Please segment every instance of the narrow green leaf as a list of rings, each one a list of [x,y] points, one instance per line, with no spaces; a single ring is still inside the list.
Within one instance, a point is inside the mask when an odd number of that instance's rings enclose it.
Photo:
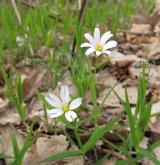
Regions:
[[[15,160],[9,165],[22,165],[22,162],[25,154],[31,145],[33,141],[29,141],[29,139],[27,139],[27,142],[26,140],[23,146],[23,147],[19,153],[15,158]]]
[[[22,90],[23,92],[22,87],[22,85],[20,76],[18,75],[16,78],[16,88],[18,99],[20,103],[21,104],[22,104],[23,94]]]
[[[58,153],[48,157],[45,159],[40,162],[43,162],[56,161],[57,160],[69,157],[73,157],[82,156],[82,153],[79,151],[69,150],[71,151],[66,151]]]
[[[11,135],[12,148],[13,148],[14,156],[17,157],[19,153],[19,149],[16,137],[15,138],[15,134],[11,134],[10,137]]]
[[[148,147],[152,150],[160,146],[160,140],[159,140],[155,142]]]
[[[22,165],[23,159],[27,151],[33,143],[35,140],[35,138],[32,138],[31,140],[31,136],[33,128],[34,123],[33,122],[29,128],[29,130],[28,134],[23,143],[23,147],[20,149],[19,150],[15,156],[14,161],[9,165]],[[14,140],[16,140],[15,135],[14,136]],[[18,144],[17,145],[18,147]]]
[[[39,92],[36,93],[38,97],[42,102],[48,109],[52,109],[53,108],[46,100],[44,95]]]
[[[114,164],[117,165],[131,165],[129,164],[134,165],[136,164],[136,161],[133,159],[129,159],[127,160],[119,160]]]
[[[127,90],[125,87],[125,96],[126,102],[124,104],[125,110],[127,114],[130,128],[131,130],[132,139],[135,147],[136,145],[137,147],[137,138],[135,128],[136,124],[134,120],[134,116],[132,114],[131,107],[129,101],[128,92],[127,94]]]
[[[102,164],[112,153],[112,151],[110,152],[98,160],[97,159],[96,165],[102,165]]]
[[[103,137],[108,131],[112,130],[113,125],[118,121],[119,117],[117,117],[117,118],[113,120],[105,126],[106,127],[101,128],[97,126],[93,132],[91,136],[87,142],[83,145],[83,150],[85,153],[89,151],[89,150],[93,148],[97,141]]]
[[[152,152],[146,149],[139,148],[137,151],[138,151],[138,154],[142,154],[144,156],[148,157],[151,161],[157,165],[159,165],[160,163],[160,162],[156,157],[155,155],[151,153]]]

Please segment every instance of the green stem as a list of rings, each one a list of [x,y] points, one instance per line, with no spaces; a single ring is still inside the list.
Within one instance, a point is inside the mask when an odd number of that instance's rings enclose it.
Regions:
[[[82,151],[83,146],[78,132],[77,127],[74,128],[74,133],[78,142],[79,146],[79,147]]]
[[[48,126],[48,122],[47,111],[44,105],[44,116],[47,124]]]
[[[55,118],[54,123],[54,134],[57,135],[57,127],[58,129],[57,124],[57,120]]]
[[[75,125],[73,130],[75,135],[78,142],[79,147],[81,152],[82,152],[83,158],[83,164],[85,165],[86,164],[85,159],[85,154],[83,150],[83,145],[78,132],[77,126]]]

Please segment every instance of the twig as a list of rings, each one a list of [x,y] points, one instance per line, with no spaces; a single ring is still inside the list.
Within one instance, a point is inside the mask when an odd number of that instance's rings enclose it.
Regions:
[[[21,25],[22,21],[21,22],[21,17],[17,7],[16,2],[15,0],[11,0],[13,8],[15,12],[19,25]]]
[[[87,3],[87,0],[83,0],[81,3],[80,7],[81,7],[79,14],[79,24],[81,24],[83,14],[85,7]],[[75,54],[76,42],[76,38],[75,36],[73,42],[72,46],[71,55],[74,56]]]

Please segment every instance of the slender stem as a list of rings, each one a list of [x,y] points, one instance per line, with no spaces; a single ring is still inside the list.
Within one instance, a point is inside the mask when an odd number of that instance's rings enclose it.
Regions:
[[[57,120],[55,118],[54,123],[54,134],[57,135],[57,127],[58,129],[57,124]]]
[[[87,3],[87,0],[83,0],[82,2],[81,0],[79,1],[80,3],[79,7],[80,5],[79,17],[78,15],[79,25],[81,24],[84,11],[85,7]],[[74,37],[72,46],[71,55],[74,56],[75,55],[76,41],[76,37]]]
[[[19,25],[23,24],[22,23],[20,14],[17,7],[16,2],[15,0],[11,0],[13,8],[15,12],[18,22]]]
[[[83,145],[82,144],[78,131],[76,126],[74,129],[74,133],[78,142],[80,149],[82,150]]]
[[[48,123],[47,111],[44,105],[44,114],[46,122]]]
[[[93,110],[94,114],[94,119],[95,117],[94,121],[95,120],[94,122],[96,127],[98,125],[98,121],[99,111],[97,103],[97,102],[96,96],[97,97],[96,93],[97,95],[96,90],[95,80],[93,80],[92,88],[91,91],[92,89],[91,93],[93,93],[90,95],[94,95],[93,96],[92,100],[93,98],[92,102],[93,100],[93,105],[94,107],[93,108],[94,112]]]
[[[85,159],[85,154],[83,150],[83,145],[78,132],[77,126],[75,124],[73,131],[74,129],[74,133],[78,142],[79,146],[80,149],[83,155],[83,164],[85,165],[86,164]]]
[[[99,109],[98,105],[97,104],[97,94],[95,80],[95,75],[96,73],[94,69],[94,72],[91,74],[93,74],[93,78],[90,84],[91,99],[93,103],[93,107],[94,119],[94,123],[96,127],[98,124]],[[88,63],[88,69],[92,70],[92,62],[89,58]]]

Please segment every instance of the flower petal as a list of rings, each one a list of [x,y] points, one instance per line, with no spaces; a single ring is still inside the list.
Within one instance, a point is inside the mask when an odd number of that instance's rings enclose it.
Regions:
[[[104,45],[113,35],[113,33],[112,35],[110,31],[107,31],[109,32],[104,33],[101,38],[100,41],[100,43]]]
[[[109,55],[112,53],[108,50],[106,51],[105,51],[102,53]]]
[[[46,101],[51,105],[54,107],[59,108],[63,106],[61,100],[56,96],[50,93],[48,93],[48,97],[45,97]]]
[[[97,51],[96,52],[96,56],[101,56],[99,55],[103,54],[103,52]]]
[[[89,43],[83,43],[82,45],[81,43],[81,48],[86,47],[91,47],[93,46]]]
[[[82,103],[82,98],[77,98],[75,99],[70,103],[69,108],[71,110],[73,110],[79,107]]]
[[[87,56],[92,54],[95,50],[94,48],[90,48],[86,50],[85,55]]]
[[[70,122],[72,122],[77,118],[77,114],[73,111],[69,111],[65,113],[65,115],[66,119]]]
[[[69,90],[67,85],[61,85],[60,90],[60,97],[64,105],[68,104],[68,103],[70,100],[69,94]]]
[[[116,47],[117,43],[117,42],[112,40],[112,41],[107,42],[105,46],[104,45],[104,50],[106,50],[111,48]]]
[[[100,39],[100,32],[99,28],[95,28],[94,33],[94,40],[97,42],[95,43],[99,43]]]
[[[88,33],[85,33],[84,36],[93,46],[95,43],[94,38]]]
[[[47,110],[47,113],[50,118],[54,118],[62,115],[64,112],[62,109],[54,109],[50,110]]]

